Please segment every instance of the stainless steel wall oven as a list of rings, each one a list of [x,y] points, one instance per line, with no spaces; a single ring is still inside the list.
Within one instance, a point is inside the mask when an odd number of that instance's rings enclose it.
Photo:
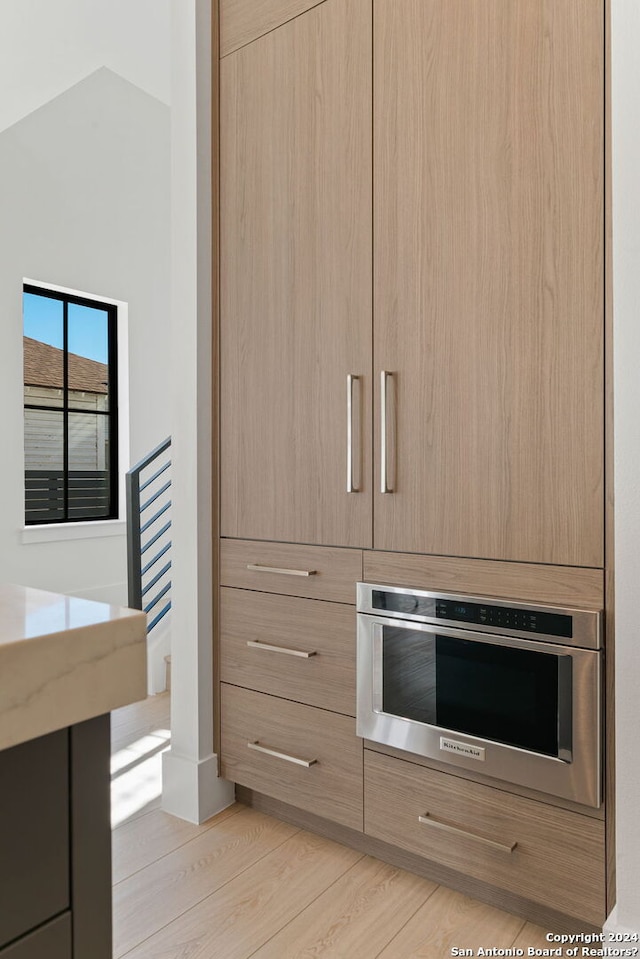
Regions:
[[[527,604],[495,599],[358,583],[357,734],[367,739],[597,808],[601,801],[601,618],[598,612]]]

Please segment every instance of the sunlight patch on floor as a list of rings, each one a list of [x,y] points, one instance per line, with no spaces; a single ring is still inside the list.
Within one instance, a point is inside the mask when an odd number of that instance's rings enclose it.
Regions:
[[[161,794],[162,784],[162,755],[170,748],[170,732],[166,729],[158,729],[140,738],[125,748],[114,753],[111,759],[111,815],[112,827],[119,825],[159,798]]]

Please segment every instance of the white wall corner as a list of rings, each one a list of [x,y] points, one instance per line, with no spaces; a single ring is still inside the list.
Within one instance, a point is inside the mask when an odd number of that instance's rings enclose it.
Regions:
[[[170,750],[163,755],[163,781],[162,808],[165,812],[195,824],[201,824],[235,802],[235,787],[233,783],[219,778],[217,774],[218,758],[214,753],[205,759],[197,761],[177,755]]]
[[[172,747],[163,764],[163,809],[190,822],[202,822],[234,801],[234,786],[218,779],[214,744],[213,629],[212,589],[213,541],[211,450],[212,381],[211,358],[211,253],[210,147],[206,131],[211,108],[211,6],[209,0],[172,0],[172,52],[172,260],[171,264],[172,442],[172,663],[171,702]]]
[[[637,813],[640,784],[640,742],[637,733],[640,723],[640,665],[637,606],[640,569],[640,439],[638,357],[640,353],[640,325],[637,318],[640,299],[640,178],[640,129],[637,120],[640,91],[640,5],[637,0],[611,0],[611,90],[613,226],[613,308],[615,527],[615,593],[616,825],[616,906],[605,926],[614,933],[640,929],[640,820]],[[623,947],[639,945],[632,941],[618,944]]]
[[[147,665],[148,695],[155,695],[167,689],[166,678],[166,664],[165,657],[171,654],[171,612],[168,612],[147,636]]]
[[[607,934],[612,934],[616,936],[622,936],[626,938],[626,942],[620,944],[624,948],[633,947],[633,942],[638,943],[640,936],[640,931],[623,926],[618,923],[618,910],[615,906],[607,918],[603,927],[603,932]],[[613,946],[617,945],[614,941]],[[631,937],[636,937],[635,940]]]

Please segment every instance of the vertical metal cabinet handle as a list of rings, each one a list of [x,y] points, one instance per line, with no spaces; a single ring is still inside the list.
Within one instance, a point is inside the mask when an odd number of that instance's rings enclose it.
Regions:
[[[468,838],[469,838],[503,852],[511,854],[517,846],[517,842],[509,843],[502,843],[485,837],[470,831],[433,819],[427,811],[424,816],[418,816],[418,822],[424,824],[429,825],[438,829]]]
[[[381,461],[381,475],[380,491],[384,494],[394,491],[388,487],[387,464],[387,379],[393,375],[388,371],[382,370],[381,373]]]
[[[288,655],[296,657],[308,659],[317,655],[317,650],[306,651],[269,644],[258,640],[249,640],[246,645],[251,648]]]
[[[297,757],[260,745],[259,741],[247,742],[248,748],[269,756],[275,757],[288,762],[308,768],[318,763],[318,759],[307,760]]]
[[[360,490],[355,486],[353,476],[353,463],[354,459],[353,450],[353,386],[355,381],[359,381],[360,377],[349,373],[347,376],[347,488],[347,493],[356,493]]]

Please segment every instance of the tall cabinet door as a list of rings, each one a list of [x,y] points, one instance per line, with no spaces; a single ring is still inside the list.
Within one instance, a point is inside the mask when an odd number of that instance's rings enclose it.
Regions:
[[[386,430],[380,426],[380,388],[376,396],[376,477],[374,545],[383,549],[597,567],[603,564],[603,0],[374,0],[374,260],[375,376],[386,370]],[[380,476],[384,451],[387,476]]]
[[[223,536],[364,547],[372,544],[371,454],[372,272],[372,124],[371,0],[327,0],[221,59],[221,530]]]

